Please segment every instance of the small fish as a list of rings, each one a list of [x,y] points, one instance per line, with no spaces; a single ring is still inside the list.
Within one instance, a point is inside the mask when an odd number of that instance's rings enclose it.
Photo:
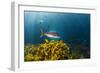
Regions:
[[[54,38],[60,38],[60,37],[56,31],[43,32],[41,29],[41,36],[39,37],[47,36],[45,37]]]

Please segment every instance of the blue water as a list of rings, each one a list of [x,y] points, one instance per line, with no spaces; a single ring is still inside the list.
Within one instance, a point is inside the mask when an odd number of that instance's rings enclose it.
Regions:
[[[65,43],[69,43],[73,45],[82,43],[86,45],[87,45],[88,49],[89,48],[90,42],[90,14],[78,13],[65,13],[49,12],[42,12],[28,11],[24,11],[24,43],[25,45],[30,43],[34,44],[38,44],[41,43],[42,40],[43,42],[43,38],[39,37],[41,36],[41,30],[40,32],[41,28],[44,32],[55,31],[58,33],[59,33],[59,34],[61,38]]]

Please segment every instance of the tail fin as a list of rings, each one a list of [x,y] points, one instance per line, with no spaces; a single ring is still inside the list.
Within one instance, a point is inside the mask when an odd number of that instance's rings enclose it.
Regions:
[[[39,37],[43,37],[44,33],[42,29],[40,30],[41,32],[41,36]]]

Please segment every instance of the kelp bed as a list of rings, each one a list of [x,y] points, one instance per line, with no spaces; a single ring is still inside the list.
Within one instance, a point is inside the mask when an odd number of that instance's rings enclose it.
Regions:
[[[76,59],[85,58],[84,54],[79,53],[81,52],[78,53],[77,51],[73,51],[70,49],[70,45],[65,43],[61,40],[59,41],[55,41],[53,40],[49,41],[46,39],[45,38],[45,42],[37,45],[29,44],[25,46],[24,51],[24,61],[27,61],[25,62],[30,61],[36,61],[51,60],[59,60],[72,59]]]

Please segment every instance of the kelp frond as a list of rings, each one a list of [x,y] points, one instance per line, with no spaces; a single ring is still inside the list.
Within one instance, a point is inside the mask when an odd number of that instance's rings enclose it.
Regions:
[[[25,46],[24,51],[24,60],[27,61],[35,61],[50,60],[60,60],[67,59],[71,59],[70,52],[70,47],[65,43],[61,40],[59,41],[55,41],[53,40],[49,41],[46,39],[45,38],[45,42],[41,44],[37,45],[39,46],[32,45],[34,44],[27,44],[29,45]]]

